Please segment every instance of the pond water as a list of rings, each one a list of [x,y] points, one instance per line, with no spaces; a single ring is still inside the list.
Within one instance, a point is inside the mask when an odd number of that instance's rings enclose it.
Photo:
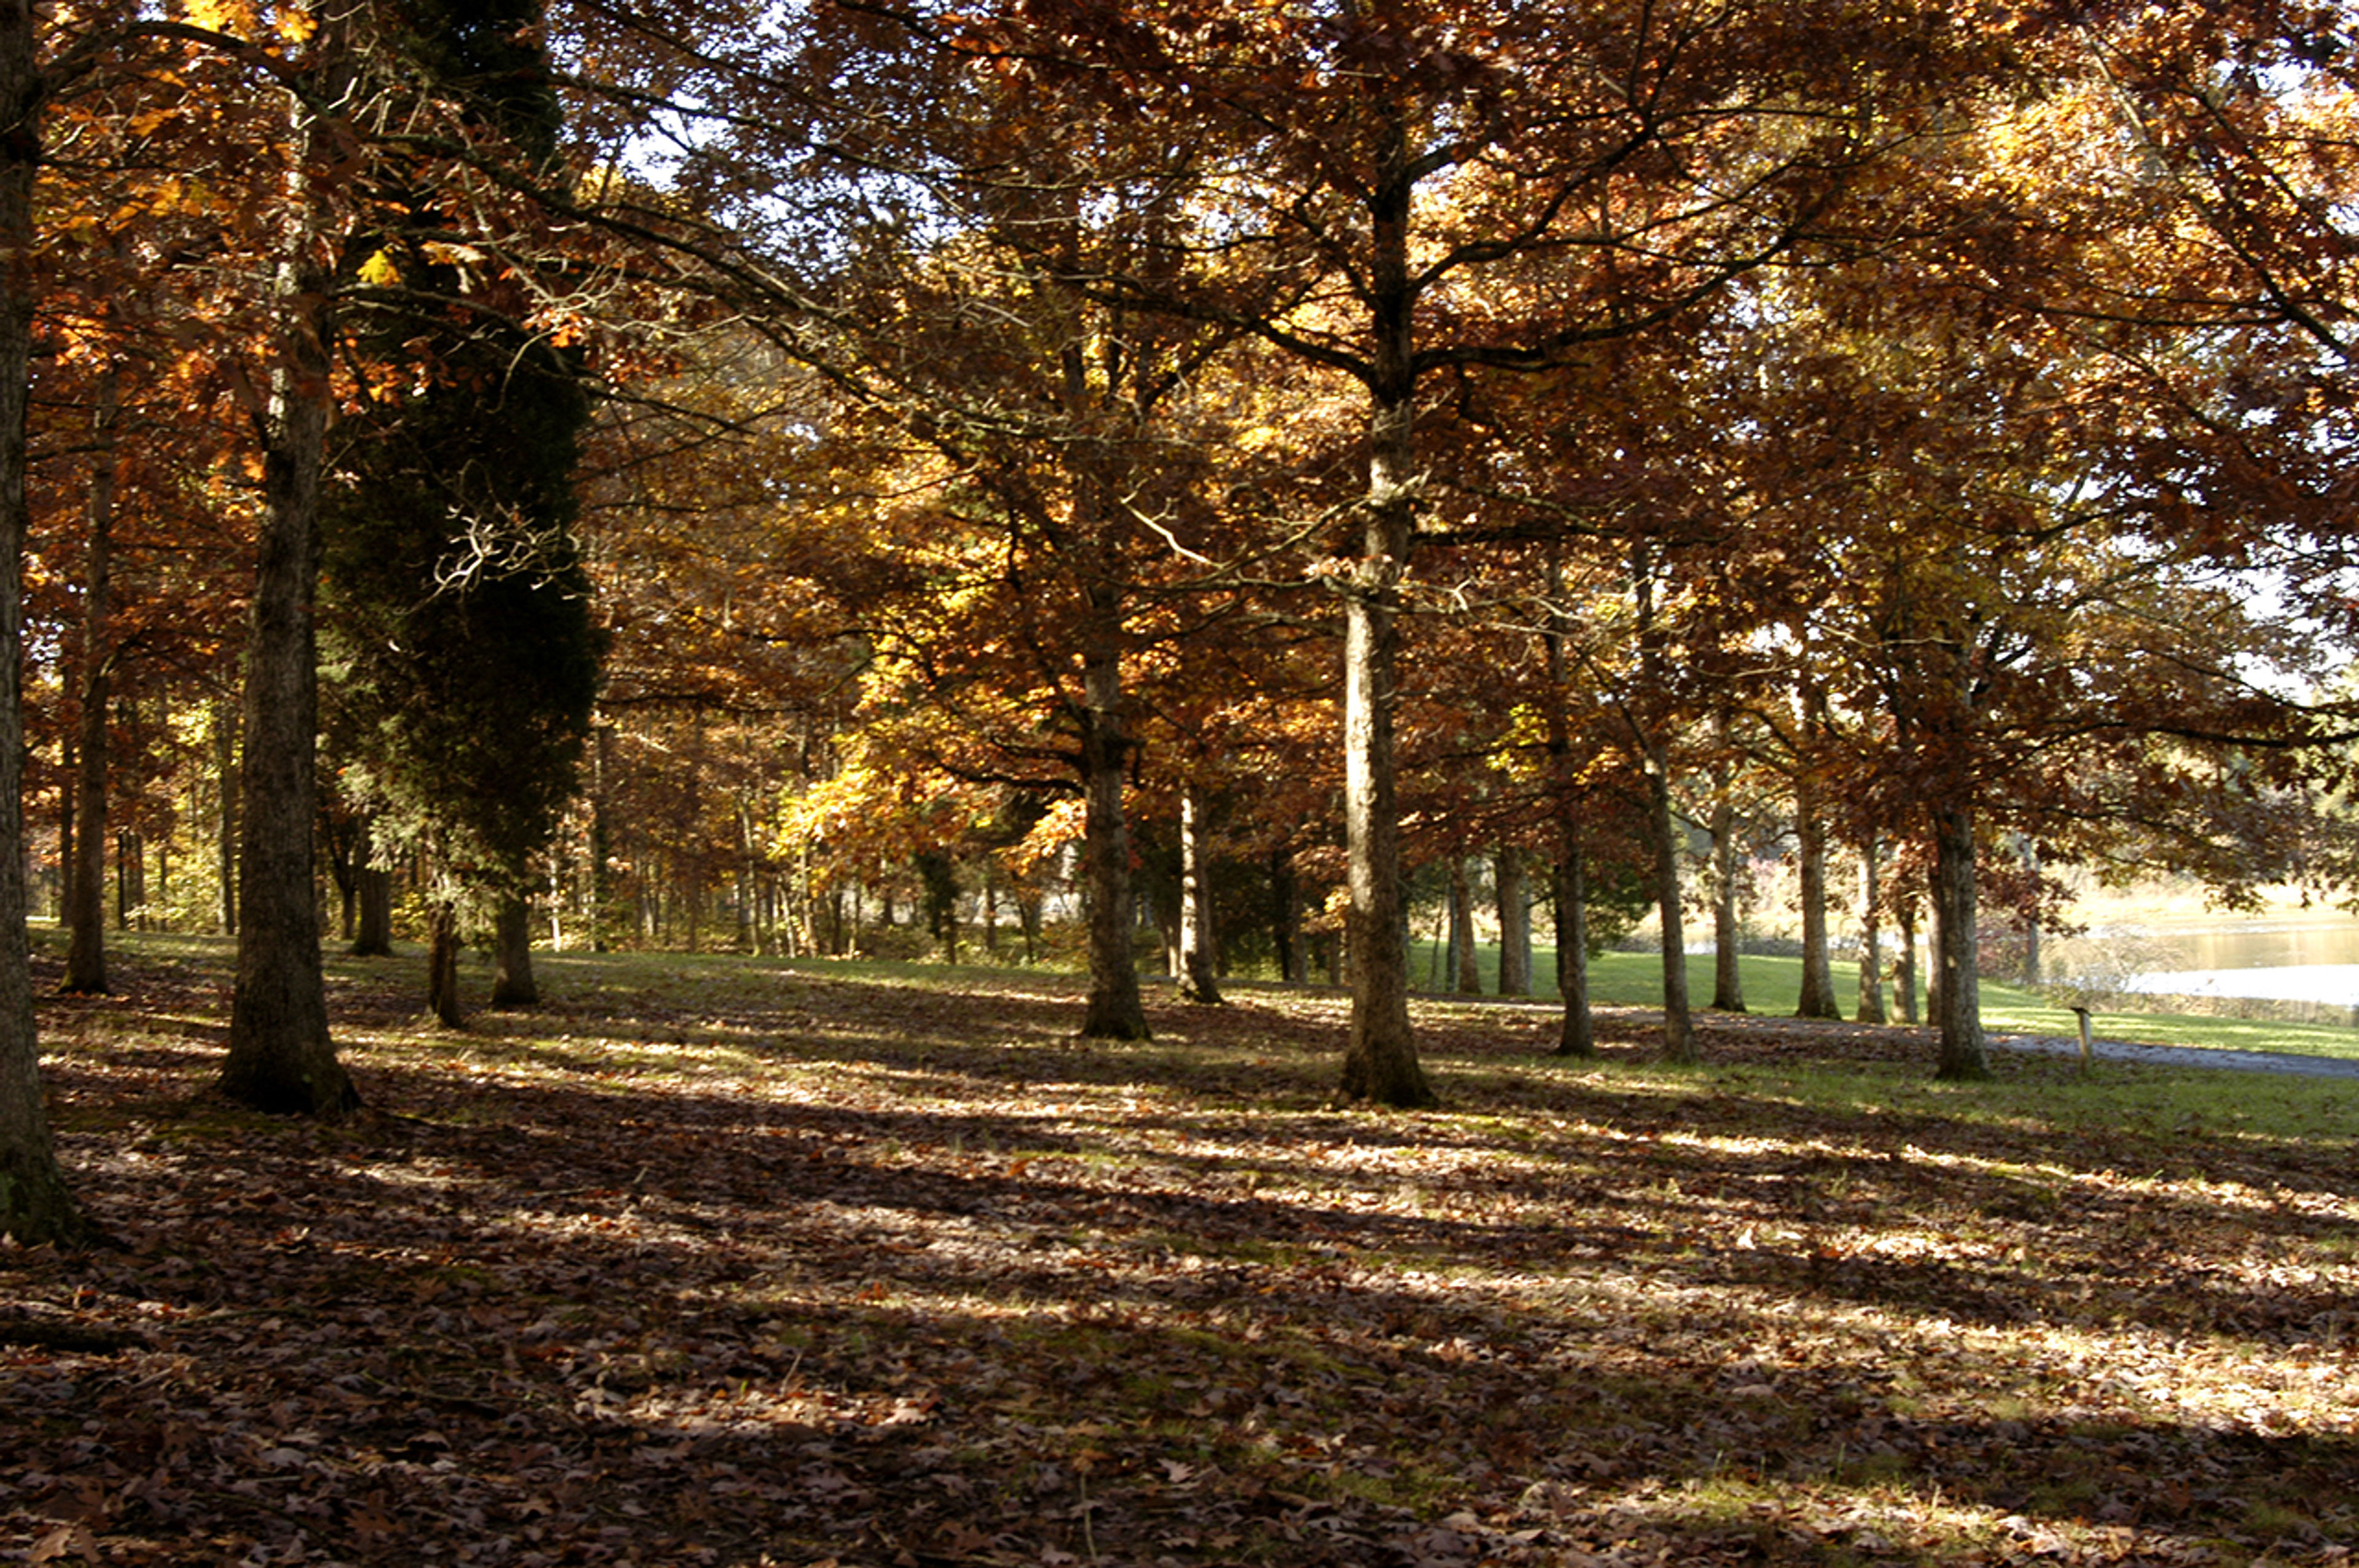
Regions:
[[[2136,941],[2145,968],[2128,982],[2127,989],[2141,992],[2322,1002],[2359,1006],[2359,916],[2321,915],[2181,927],[2153,927],[2115,934],[2090,933],[2101,945],[2109,934]]]

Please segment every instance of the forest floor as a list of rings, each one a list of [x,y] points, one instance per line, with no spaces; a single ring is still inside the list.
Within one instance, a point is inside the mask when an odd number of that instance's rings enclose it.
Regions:
[[[416,967],[338,967],[332,1008],[369,1112],[342,1130],[251,1115],[214,1095],[228,977],[218,955],[123,958],[118,997],[43,1003],[61,1148],[82,1200],[122,1246],[83,1255],[0,1249],[0,1561],[76,1563],[1201,1564],[2072,1563],[2344,1564],[2359,1531],[2359,1085],[2006,1058],[1995,1085],[1936,1085],[1921,1031],[1704,1023],[1704,1069],[1657,1062],[1641,1013],[1609,1013],[1596,1062],[1552,1060],[1548,1011],[1419,1004],[1420,1045],[1446,1108],[1411,1115],[1333,1105],[1341,999],[1255,990],[1217,1010],[1154,1002],[1151,1043],[1082,1044],[1071,979],[948,971],[933,985],[727,960],[552,959],[549,1006],[443,1033],[415,1018]]]

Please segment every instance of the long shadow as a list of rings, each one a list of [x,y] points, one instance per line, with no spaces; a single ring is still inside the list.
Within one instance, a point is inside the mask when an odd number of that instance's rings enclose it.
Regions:
[[[631,1094],[595,1083],[471,1083],[412,1066],[368,1069],[374,1101],[431,1119],[337,1132],[246,1118],[186,1087],[187,1127],[154,1105],[136,1133],[69,1131],[66,1152],[134,1251],[83,1260],[0,1258],[25,1299],[99,1303],[130,1337],[122,1352],[0,1363],[0,1411],[22,1443],[0,1460],[0,1489],[27,1519],[85,1518],[128,1561],[136,1539],[288,1541],[356,1562],[417,1562],[419,1540],[462,1541],[489,1562],[604,1540],[647,1561],[812,1560],[854,1548],[878,1560],[1230,1560],[1405,1562],[1443,1555],[1427,1530],[1462,1502],[1484,1520],[1456,1532],[1503,1563],[1529,1530],[1572,1541],[1637,1521],[1694,1549],[1803,1562],[1849,1550],[1691,1509],[1676,1489],[1723,1481],[1890,1488],[2010,1515],[2134,1529],[2157,1542],[2252,1529],[2252,1504],[2321,1514],[2359,1462],[2346,1436],[2212,1428],[2098,1390],[2066,1403],[2024,1350],[1892,1337],[1909,1324],[2163,1328],[2285,1346],[2335,1310],[2331,1292],[2299,1284],[2256,1304],[2234,1278],[2176,1260],[2172,1232],[2231,1217],[2303,1235],[2339,1222],[1941,1163],[1950,1152],[2088,1172],[2093,1151],[2057,1138],[1962,1129],[1929,1112],[1798,1118],[1798,1147],[1509,1138],[1450,1117],[1403,1121],[1304,1111],[1277,1127],[1216,1103],[1103,1112],[1106,1134],[1015,1112],[786,1103],[669,1085]],[[1990,1241],[1929,1260],[1829,1244],[1931,1200],[1988,1219]],[[1402,1177],[1356,1175],[1293,1138],[1452,1153],[1458,1163],[1415,1178],[1428,1209],[1351,1202]],[[1559,1116],[1593,1128],[1659,1128],[1661,1107],[1599,1078],[1550,1086]],[[2013,1414],[1975,1416],[1892,1388],[1893,1373],[1937,1359],[1948,1386],[2015,1393]],[[914,1048],[1005,1094],[1038,1076],[940,1034]],[[1145,1054],[1054,1045],[1093,1084],[1130,1086]],[[1153,1146],[1219,1125],[1264,1135],[1245,1154]],[[1690,1134],[1760,1128],[1707,1100],[1680,1108]],[[112,1092],[70,1053],[56,1072],[67,1106]],[[2008,1239],[2043,1249],[2037,1271],[1994,1257]],[[138,1045],[157,1074],[204,1057]],[[1006,1017],[1028,1026],[1049,1004],[1016,998]],[[1837,1325],[1849,1307],[1875,1308],[1880,1329]]]

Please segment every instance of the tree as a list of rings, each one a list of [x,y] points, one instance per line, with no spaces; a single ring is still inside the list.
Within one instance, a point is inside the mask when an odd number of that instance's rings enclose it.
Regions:
[[[38,249],[33,201],[41,153],[43,102],[57,85],[44,67],[32,0],[6,0],[0,4],[0,1233],[27,1245],[83,1240],[92,1231],[71,1197],[55,1155],[40,1080],[27,949],[23,813],[22,576],[27,522],[26,493],[27,420],[36,294],[32,262]]]

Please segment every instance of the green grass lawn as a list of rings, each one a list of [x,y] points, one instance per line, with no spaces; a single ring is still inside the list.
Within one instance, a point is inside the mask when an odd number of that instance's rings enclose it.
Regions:
[[[2359,1030],[2330,1025],[2206,1016],[2121,1011],[2099,1013],[2093,1018],[2093,1031],[2104,1039],[2188,1047],[2292,1053],[2359,1059]],[[1984,1026],[1993,1033],[2075,1037],[2078,1024],[2072,1013],[2038,992],[1986,979],[1979,987]],[[1590,968],[1591,999],[1600,1006],[1657,1007],[1661,1000],[1661,958],[1656,954],[1614,952],[1593,958]],[[1745,956],[1739,962],[1747,1011],[1769,1017],[1792,1013],[1800,994],[1800,961],[1797,958]],[[1713,957],[1707,953],[1687,957],[1690,1002],[1700,1010],[1712,996]],[[1837,996],[1847,1017],[1855,1011],[1858,988],[1856,965],[1839,961],[1832,966]],[[1440,975],[1429,943],[1417,943],[1412,949],[1412,982],[1422,988]],[[1534,971],[1543,996],[1553,998],[1554,951],[1543,948],[1535,950]],[[1486,994],[1496,993],[1496,949],[1485,946],[1480,952]]]

